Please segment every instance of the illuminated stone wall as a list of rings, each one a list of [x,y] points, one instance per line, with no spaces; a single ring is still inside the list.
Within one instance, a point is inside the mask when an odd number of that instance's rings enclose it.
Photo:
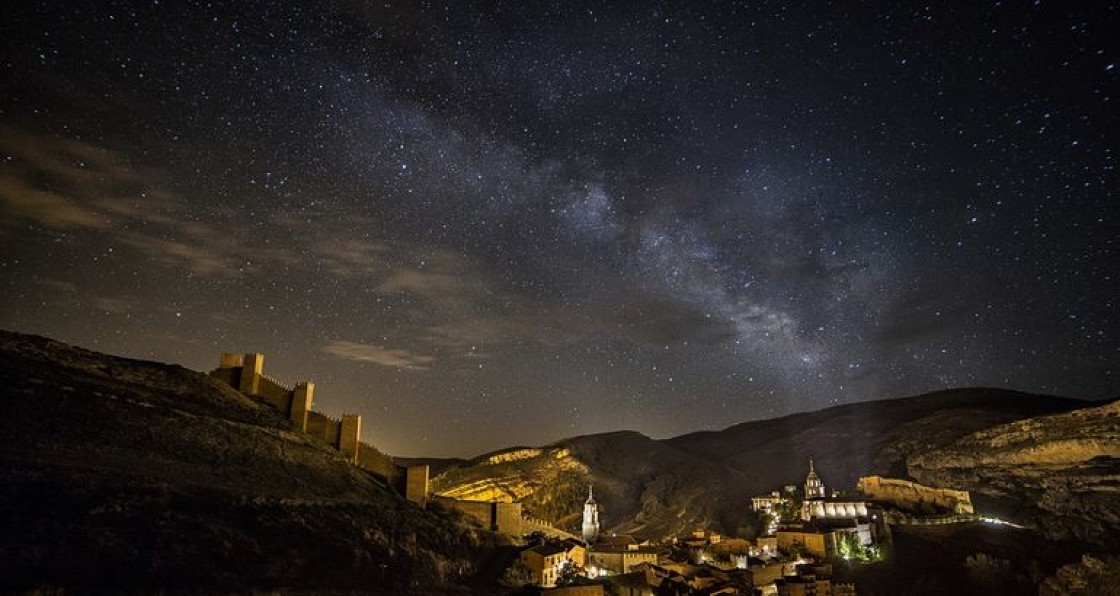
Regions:
[[[521,503],[488,502],[482,501],[463,500],[434,494],[431,499],[443,507],[459,511],[473,518],[486,529],[518,537],[523,536],[523,515]]]
[[[418,465],[416,466],[409,466],[406,470],[406,474],[405,497],[409,500],[425,506],[427,502],[429,491],[429,466],[425,465]]]
[[[337,449],[339,442],[341,420],[334,419],[315,411],[311,411],[308,415],[308,420],[306,432],[312,436]]]
[[[315,385],[310,382],[301,382],[292,387],[263,374],[264,355],[257,353],[245,354],[221,353],[219,368],[211,372],[210,376],[268,404],[290,420],[294,426],[343,453],[350,462],[372,473],[410,500],[424,506],[428,495],[428,466],[409,468],[398,465],[387,455],[368,444],[361,442],[361,417],[356,414],[343,414],[342,419],[334,419],[312,409]]]
[[[923,503],[930,503],[956,513],[973,514],[974,510],[968,491],[930,487],[906,480],[876,476],[868,476],[859,478],[857,487],[863,493],[873,500],[905,508],[911,508]]]
[[[803,519],[807,520],[820,518],[833,519],[845,519],[867,517],[869,514],[866,502],[859,501],[806,500],[803,504]]]

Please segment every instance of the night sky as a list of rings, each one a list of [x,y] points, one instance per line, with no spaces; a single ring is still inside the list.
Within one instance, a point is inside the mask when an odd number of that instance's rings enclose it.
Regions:
[[[1109,2],[671,2],[343,2],[339,3],[167,2],[16,2],[0,24],[0,326],[115,354],[214,369],[221,351],[266,353],[265,372],[284,381],[315,380],[317,409],[363,414],[363,438],[394,454],[470,456],[491,449],[627,428],[662,437],[839,404],[965,386],[991,386],[1088,398],[1120,395],[1120,206],[1117,198],[1120,127],[1120,4]]]

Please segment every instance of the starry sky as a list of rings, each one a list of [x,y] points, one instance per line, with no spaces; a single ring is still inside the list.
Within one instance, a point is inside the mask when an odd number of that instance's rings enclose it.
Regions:
[[[965,386],[991,386],[1088,398],[1120,396],[1120,212],[1116,166],[1120,137],[1120,4],[1112,2],[584,2],[155,2],[16,2],[0,27],[0,326],[111,353],[212,370],[222,351],[266,353],[265,373],[284,381],[315,380],[318,410],[363,414],[363,438],[397,455],[456,456],[624,428],[662,437],[839,404]]]

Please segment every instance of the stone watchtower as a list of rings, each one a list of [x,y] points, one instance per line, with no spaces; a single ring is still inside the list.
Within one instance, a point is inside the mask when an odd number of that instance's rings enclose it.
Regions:
[[[822,481],[815,471],[812,456],[809,459],[809,471],[806,478],[804,486],[804,499],[825,498],[825,488]]]
[[[589,485],[589,495],[584,505],[582,528],[582,536],[585,542],[589,545],[595,542],[598,536],[600,527],[599,522],[599,508],[593,496],[592,486]]]

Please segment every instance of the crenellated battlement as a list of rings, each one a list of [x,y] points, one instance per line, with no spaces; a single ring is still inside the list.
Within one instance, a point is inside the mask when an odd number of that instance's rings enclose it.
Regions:
[[[284,390],[289,392],[293,390],[291,386],[268,375],[260,374],[261,378],[270,382],[276,386]]]
[[[428,491],[428,466],[399,466],[389,457],[361,440],[361,418],[359,414],[345,413],[335,418],[312,409],[315,386],[312,381],[302,381],[290,385],[263,373],[264,354],[256,353],[239,354],[221,353],[218,367],[209,375],[248,395],[257,398],[286,416],[293,426],[338,450],[352,463],[379,477],[409,499],[424,507]]]

